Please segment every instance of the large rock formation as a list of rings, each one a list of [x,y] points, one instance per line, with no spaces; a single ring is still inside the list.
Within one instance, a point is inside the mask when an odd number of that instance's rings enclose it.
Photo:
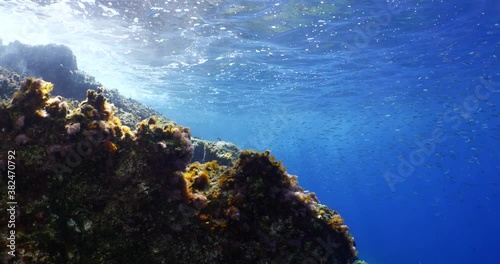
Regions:
[[[114,109],[104,96],[102,89],[88,91],[86,100],[74,106],[58,96],[50,97],[52,84],[39,79],[26,79],[9,102],[0,105],[0,169],[4,176],[0,182],[0,189],[13,191],[1,197],[1,211],[13,210],[14,214],[1,214],[0,221],[6,223],[13,219],[15,226],[2,225],[2,234],[14,234],[14,240],[2,240],[15,247],[14,256],[9,255],[10,247],[1,246],[1,253],[9,263],[340,263],[350,264],[355,261],[356,252],[353,239],[339,214],[320,204],[313,193],[304,192],[294,176],[287,174],[280,162],[275,161],[269,152],[263,153],[243,151],[231,169],[214,161],[190,163],[194,153],[190,129],[152,117],[140,122],[134,130],[121,124],[120,119],[114,116]]]

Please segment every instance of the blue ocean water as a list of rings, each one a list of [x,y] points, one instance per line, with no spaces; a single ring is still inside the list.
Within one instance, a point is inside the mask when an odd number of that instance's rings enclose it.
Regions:
[[[81,69],[93,75],[104,84],[153,107],[178,123],[190,127],[195,136],[207,139],[232,141],[242,148],[268,149],[284,163],[290,173],[298,175],[301,186],[316,193],[322,203],[341,212],[356,240],[360,258],[374,264],[500,263],[499,191],[500,171],[500,2],[491,0],[465,1],[372,0],[360,1],[295,0],[169,1],[69,0],[51,1],[5,0],[0,3],[0,38],[4,44],[17,40],[29,44],[65,43],[75,52]]]

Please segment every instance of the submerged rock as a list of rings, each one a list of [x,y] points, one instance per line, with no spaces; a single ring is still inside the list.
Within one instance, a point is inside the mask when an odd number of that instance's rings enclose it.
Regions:
[[[206,152],[201,163],[192,161],[195,151],[189,129],[168,121],[152,117],[139,122],[134,128],[122,125],[115,108],[106,98],[102,89],[88,90],[86,100],[76,105],[69,104],[61,97],[49,97],[53,85],[40,79],[31,78],[24,81],[9,103],[0,104],[0,168],[3,176],[8,168],[9,152],[15,156],[15,200],[18,204],[15,228],[15,257],[8,255],[6,246],[0,247],[0,252],[8,263],[332,263],[351,264],[357,259],[354,239],[338,213],[319,203],[315,195],[304,191],[299,185],[296,176],[289,175],[283,166],[268,153],[242,151],[237,158],[231,156],[236,152],[233,146],[217,142],[214,154]],[[225,161],[237,160],[231,168],[215,161],[220,155],[225,156]],[[0,209],[5,213],[9,197],[2,195]],[[0,188],[7,191],[9,178],[4,177],[0,182]],[[9,219],[7,214],[1,214],[0,221],[6,224]],[[7,234],[7,225],[1,225],[1,233]]]
[[[133,99],[124,97],[115,89],[103,89],[103,95],[112,101],[116,109],[115,116],[119,118],[122,124],[129,127],[133,127],[142,120],[147,119],[152,116],[156,116],[163,122],[169,122],[169,119],[151,108]],[[240,151],[237,146],[230,142],[218,141],[210,141],[197,138],[193,138],[193,146],[195,150],[193,161],[206,162],[204,161],[216,160],[222,165],[231,166],[236,160]],[[12,97],[16,89],[20,87],[21,83],[25,76],[14,71],[5,69],[0,67],[0,95],[6,99]],[[94,88],[93,84],[87,84],[83,83],[77,87],[70,86],[67,90],[78,91],[82,94],[89,88]],[[68,98],[58,97],[71,104],[78,105],[78,101],[73,98]]]
[[[20,81],[28,75],[40,77],[47,81],[54,83],[54,92],[70,100],[83,100],[86,89],[96,89],[102,85],[93,77],[78,69],[77,65],[77,61],[71,50],[67,47],[63,45],[56,45],[52,44],[35,46],[27,45],[16,41],[6,46],[2,46],[0,41],[0,95],[5,94],[9,97],[13,94],[14,88],[18,88]],[[124,125],[132,126],[144,119],[148,118],[153,115],[161,116],[159,113],[149,107],[144,105],[133,99],[124,97],[115,89],[106,89],[103,94],[112,100],[117,107],[118,113]]]
[[[231,166],[237,160],[240,153],[240,149],[233,143],[224,141],[210,141],[197,138],[193,138],[192,141],[195,148],[193,160],[202,163],[209,161],[215,160],[221,165],[227,166]]]
[[[63,45],[55,45],[55,44],[31,46],[16,41],[0,48],[0,67],[10,70],[23,75],[37,76],[41,77],[45,80],[55,83],[55,92],[65,97],[78,99],[82,99],[82,95],[81,91],[87,89],[95,89],[101,85],[91,76],[82,71],[78,70],[76,58],[71,50],[67,47]]]
[[[24,76],[12,71],[9,71],[0,67],[0,93],[1,99],[7,99],[11,97],[15,91],[19,88],[21,80],[25,79],[25,76]]]

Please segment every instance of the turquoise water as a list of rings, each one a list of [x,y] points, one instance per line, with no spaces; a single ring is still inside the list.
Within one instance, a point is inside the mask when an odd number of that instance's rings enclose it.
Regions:
[[[4,45],[15,40],[30,44],[65,43],[76,53],[80,69],[93,75],[104,84],[153,107],[183,125],[190,126],[195,136],[213,140],[219,138],[233,142],[243,148],[270,149],[286,166],[290,173],[298,175],[303,188],[316,192],[321,202],[341,212],[356,239],[360,257],[372,264],[495,263],[500,263],[499,239],[500,121],[500,4],[496,1],[305,1],[91,1],[5,1],[0,2],[0,36]]]

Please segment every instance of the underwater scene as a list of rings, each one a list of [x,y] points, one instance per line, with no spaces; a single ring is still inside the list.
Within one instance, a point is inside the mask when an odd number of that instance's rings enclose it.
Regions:
[[[222,263],[443,264],[500,263],[500,44],[500,1],[491,0],[463,1],[373,0],[0,0],[0,263]]]

